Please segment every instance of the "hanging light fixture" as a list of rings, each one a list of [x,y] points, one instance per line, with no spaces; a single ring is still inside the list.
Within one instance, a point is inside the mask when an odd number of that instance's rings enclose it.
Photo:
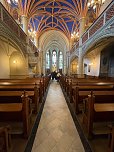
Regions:
[[[6,1],[10,4],[18,5],[18,0],[8,0]]]
[[[35,43],[34,40],[36,36],[36,31],[31,28],[28,30],[29,37],[33,43]]]
[[[73,41],[76,42],[79,38],[79,32],[75,32],[75,30],[71,35],[71,39],[75,40]]]
[[[88,8],[90,8],[97,9],[95,8],[99,5],[105,4],[103,3],[107,0],[90,0],[88,3]]]
[[[28,30],[29,36],[34,37],[36,36],[36,31],[31,28],[31,29]]]

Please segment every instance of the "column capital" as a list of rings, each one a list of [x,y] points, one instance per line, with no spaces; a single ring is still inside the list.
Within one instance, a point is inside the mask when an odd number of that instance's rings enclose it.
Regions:
[[[81,17],[80,16],[79,21],[81,21],[87,17]]]
[[[21,17],[23,18],[27,18],[28,19],[27,15],[22,14]]]

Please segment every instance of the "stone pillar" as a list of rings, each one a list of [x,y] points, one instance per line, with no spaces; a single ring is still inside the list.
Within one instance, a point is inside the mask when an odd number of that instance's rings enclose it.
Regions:
[[[83,17],[81,18],[80,18],[79,22],[80,24],[79,33],[79,37],[80,39],[83,34],[85,30],[85,25],[86,19],[87,18]]]
[[[67,74],[70,75],[70,52],[67,52],[67,68],[66,66],[67,70]]]
[[[26,62],[26,76],[30,75],[29,74],[29,67],[28,63],[29,65],[28,59],[28,55],[27,53],[25,58]]]
[[[46,62],[46,54],[47,53],[43,52],[42,60],[43,58],[42,62],[43,60],[43,73],[45,76],[45,72]]]
[[[27,36],[28,34],[28,20],[27,16],[23,15],[22,16],[22,20],[23,30],[26,34]]]
[[[40,76],[42,72],[43,74],[42,69],[42,64],[41,60],[42,62],[41,52],[39,52],[39,56],[38,60],[39,58],[38,63],[39,74]]]
[[[56,62],[57,70],[58,72],[59,70],[59,57],[60,55],[58,51]]]
[[[49,53],[49,57],[50,65],[50,70],[52,73],[52,55],[53,54]]]
[[[0,0],[0,1],[5,8],[5,0]]]
[[[41,75],[41,71],[40,60],[40,56],[38,56],[37,59],[36,69],[36,73],[37,75]]]
[[[40,63],[41,67],[40,65],[41,73],[43,73],[43,51],[40,51]]]
[[[34,36],[34,42],[36,47],[38,48],[38,36],[36,36],[38,35]]]
[[[64,74],[66,74],[66,61],[64,61]]]
[[[37,59],[36,70],[36,74],[38,74],[36,75],[41,74],[40,69],[40,54],[39,52]],[[34,37],[35,46],[38,48],[38,36],[37,35],[35,36]]]
[[[63,66],[63,74],[66,74],[66,67],[67,69],[66,64],[66,51],[64,50],[63,63],[64,61]]]
[[[78,67],[77,74],[80,76],[78,77],[82,77],[83,71],[83,63],[82,50],[82,40],[81,36],[82,36],[85,30],[85,17],[83,17],[79,20],[80,24],[79,35],[79,50],[78,63]]]
[[[79,47],[79,51],[78,62],[78,67],[77,74],[80,76],[78,77],[82,77],[83,73],[83,62],[82,51],[82,47]]]

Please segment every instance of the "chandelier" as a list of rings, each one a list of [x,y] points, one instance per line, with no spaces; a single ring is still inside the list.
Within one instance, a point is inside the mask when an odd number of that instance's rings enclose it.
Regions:
[[[28,31],[29,35],[31,35],[33,37],[37,36],[36,35],[36,31],[32,29],[29,29]]]
[[[74,42],[78,41],[79,37],[79,32],[75,32],[75,31],[71,34],[71,38],[72,40],[73,38]]]
[[[100,5],[104,4],[105,0],[90,0],[88,3],[88,8],[92,8],[91,7],[94,9],[96,9],[97,6]]]
[[[29,37],[34,44],[34,40],[36,36],[36,31],[30,28],[28,31]]]
[[[10,4],[13,4],[18,5],[18,0],[8,0],[6,1]]]

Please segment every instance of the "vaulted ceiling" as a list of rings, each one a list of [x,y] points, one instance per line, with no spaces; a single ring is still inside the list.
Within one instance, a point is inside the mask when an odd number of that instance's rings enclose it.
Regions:
[[[79,21],[80,17],[86,16],[87,10],[87,6],[88,0],[18,0],[18,5],[16,5],[13,3],[12,3],[14,8],[14,6],[18,8],[20,16],[22,15],[26,15],[28,17],[29,21],[29,28],[31,28],[36,31],[39,36],[44,32],[51,29],[58,30],[59,30],[67,36],[67,38],[69,38],[71,37],[71,33],[75,30],[76,31],[78,31],[79,27]],[[17,0],[9,0],[12,2],[14,2]]]

